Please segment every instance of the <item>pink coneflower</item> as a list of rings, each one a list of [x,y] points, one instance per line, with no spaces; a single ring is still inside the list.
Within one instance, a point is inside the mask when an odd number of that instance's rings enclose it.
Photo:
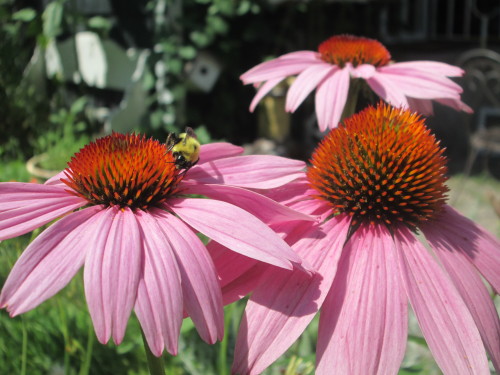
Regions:
[[[365,81],[378,96],[395,107],[411,108],[425,114],[432,113],[432,100],[454,108],[468,112],[473,111],[460,100],[461,87],[447,77],[462,76],[464,72],[460,68],[440,62],[426,61],[418,61],[395,63],[391,62],[391,55],[385,47],[376,40],[348,35],[334,36],[320,44],[318,51],[300,51],[289,53],[272,60],[259,64],[245,73],[240,77],[244,84],[254,84],[260,87],[250,106],[250,111],[254,110],[258,102],[278,84],[287,77],[298,75],[288,92],[286,100],[286,110],[293,113],[311,92],[316,88],[315,103],[318,124],[321,131],[337,126],[344,110],[350,88],[356,78]]]
[[[273,267],[263,267],[240,256],[232,262],[238,265],[238,271],[225,266],[223,258],[214,257],[227,298],[234,299],[254,288],[243,318],[237,340],[233,372],[240,374],[258,374],[284,353],[301,334],[317,312],[321,309],[318,332],[316,374],[397,374],[406,348],[408,301],[412,307],[427,343],[444,374],[489,374],[487,350],[496,369],[500,370],[500,324],[498,314],[480,275],[490,283],[495,291],[500,290],[500,242],[474,223],[461,215],[445,203],[447,193],[443,151],[420,117],[407,111],[381,104],[377,107],[370,107],[349,118],[326,136],[313,154],[307,178],[273,192],[273,198],[291,202],[290,207],[323,217],[320,226],[286,223],[280,226],[280,233],[288,232],[286,239],[303,259],[319,272],[311,278],[300,272],[284,272]],[[254,273],[257,267],[261,277],[257,286],[246,278],[246,273]],[[292,203],[289,191],[300,192]],[[430,250],[416,233],[424,235]],[[216,256],[223,250],[215,246]]]
[[[241,152],[241,148],[227,144],[214,144],[201,146],[199,163],[187,171],[176,167],[172,153],[167,151],[166,145],[139,135],[123,135],[115,133],[87,145],[73,157],[64,173],[42,185],[23,183],[0,183],[0,240],[21,235],[57,219],[28,246],[13,268],[0,294],[0,305],[14,316],[32,309],[61,290],[83,265],[86,299],[97,337],[104,344],[112,337],[118,345],[123,339],[128,319],[133,308],[138,317],[151,351],[158,357],[165,350],[176,355],[179,332],[184,313],[190,316],[204,340],[212,344],[223,336],[223,315],[221,293],[214,266],[205,247],[195,233],[200,232],[233,250],[279,267],[292,268],[292,263],[301,262],[286,243],[262,222],[246,211],[219,198],[215,199],[191,198],[185,194],[217,195],[220,191],[250,200],[256,209],[271,208],[277,221],[306,218],[251,191],[226,184],[261,188],[278,186],[288,181],[305,165],[279,157],[259,156],[233,156]]]

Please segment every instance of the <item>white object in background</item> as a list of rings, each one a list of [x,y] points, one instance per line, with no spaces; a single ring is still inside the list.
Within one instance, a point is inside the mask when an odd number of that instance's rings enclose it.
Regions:
[[[80,32],[75,35],[76,43],[77,58],[79,70],[84,82],[90,86],[93,86],[99,88],[104,88],[106,85],[106,78],[108,69],[108,65],[106,59],[106,55],[100,39],[97,34],[90,32]]]
[[[211,91],[219,76],[221,71],[221,66],[214,56],[207,52],[198,52],[197,56],[193,61],[186,65],[189,81],[197,88],[207,93]]]

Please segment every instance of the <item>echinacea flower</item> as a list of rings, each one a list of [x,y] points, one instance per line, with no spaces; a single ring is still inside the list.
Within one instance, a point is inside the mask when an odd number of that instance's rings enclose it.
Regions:
[[[31,243],[16,262],[0,294],[0,306],[14,316],[32,309],[61,290],[83,265],[85,292],[89,310],[98,340],[104,344],[112,337],[117,345],[122,341],[131,311],[135,311],[153,355],[160,356],[164,349],[176,355],[181,323],[185,313],[191,317],[201,337],[210,344],[223,337],[223,315],[221,293],[214,267],[205,246],[195,233],[200,232],[233,250],[279,267],[290,268],[301,261],[283,240],[261,221],[243,209],[223,201],[223,196],[217,199],[195,198],[186,194],[210,196],[221,191],[252,201],[253,207],[263,210],[267,208],[276,221],[308,219],[306,215],[297,213],[241,187],[273,187],[288,182],[305,164],[271,156],[235,156],[243,150],[239,147],[222,143],[201,146],[199,163],[187,171],[177,167],[165,144],[137,135],[123,135],[115,133],[89,144],[75,154],[65,171],[42,185],[23,183],[0,183],[0,239],[8,239],[26,233],[57,219]]]
[[[317,52],[313,51],[299,51],[286,54],[255,66],[240,77],[244,84],[253,84],[259,87],[249,109],[254,110],[258,102],[278,84],[287,77],[298,75],[288,91],[286,101],[286,111],[294,112],[311,92],[316,88],[315,101],[316,114],[319,127],[322,132],[328,128],[332,129],[338,125],[348,98],[349,89],[354,79],[362,79],[381,98],[395,107],[410,108],[424,114],[432,113],[432,100],[459,110],[472,112],[471,108],[459,99],[463,89],[448,77],[462,76],[464,72],[460,68],[445,63],[429,61],[392,62],[390,52],[379,42],[372,39],[347,35],[338,35],[330,38],[320,44]]]
[[[307,177],[272,191],[272,198],[308,214],[321,215],[321,224],[283,223],[278,230],[297,253],[317,271],[312,277],[297,271],[286,272],[239,257],[233,260],[237,270],[225,266],[222,247],[216,244],[214,262],[220,274],[223,290],[232,300],[253,289],[241,323],[236,345],[233,372],[237,374],[258,374],[284,353],[301,334],[319,310],[320,314],[316,352],[316,374],[397,374],[404,356],[408,326],[408,301],[413,310],[425,339],[438,365],[445,374],[489,374],[487,351],[496,369],[500,371],[500,323],[498,314],[481,276],[496,290],[500,290],[500,241],[446,204],[446,170],[443,150],[417,113],[380,104],[350,117],[326,136],[313,154]],[[258,283],[246,278],[257,270],[261,277]]]

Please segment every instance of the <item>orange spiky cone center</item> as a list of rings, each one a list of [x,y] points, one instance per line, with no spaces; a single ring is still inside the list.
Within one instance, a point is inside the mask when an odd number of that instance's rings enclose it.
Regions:
[[[418,115],[402,109],[396,109],[381,103],[376,107],[369,107],[347,119],[339,127],[332,130],[322,141],[313,154],[307,176],[312,186],[318,193],[317,197],[330,203],[334,213],[344,213],[352,217],[351,227],[367,222],[371,224],[382,223],[389,227],[403,223],[414,230],[423,222],[433,219],[446,202],[446,160],[443,154],[444,150]]]
[[[175,166],[174,159],[171,152],[168,152],[166,145],[155,140],[134,134],[125,135],[117,133],[113,133],[87,145],[72,157],[65,172],[67,178],[61,180],[79,196],[87,200],[93,205],[118,206],[122,208],[126,207],[145,210],[163,203],[167,198],[178,192],[177,186],[183,176]]]
[[[377,67],[386,65],[391,61],[391,56],[387,49],[377,40],[349,35],[342,35],[338,36],[334,36],[321,43],[317,49],[320,54],[323,61],[343,67],[349,62],[355,67],[362,64],[370,64]]]

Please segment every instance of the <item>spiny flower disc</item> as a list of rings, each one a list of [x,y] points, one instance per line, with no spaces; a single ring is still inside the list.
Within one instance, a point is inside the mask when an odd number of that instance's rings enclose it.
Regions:
[[[386,65],[391,61],[391,56],[387,49],[377,40],[349,35],[342,35],[338,36],[334,36],[321,43],[318,50],[323,61],[342,67],[344,67],[346,63],[350,62],[354,67],[362,64],[370,64],[377,67]]]
[[[415,230],[420,223],[432,219],[441,210],[446,198],[446,158],[442,155],[444,151],[419,116],[406,110],[393,108],[381,103],[376,107],[369,107],[344,121],[339,127],[332,130],[323,140],[313,154],[308,172],[308,177],[311,184],[319,193],[318,198],[328,201],[333,207],[335,213],[345,213],[352,216],[351,226],[355,228],[362,222],[383,223],[389,227],[397,223],[403,223]]]
[[[167,152],[166,145],[139,135],[132,134],[126,135],[114,133],[87,145],[72,157],[65,172],[68,178],[61,180],[80,196],[86,199],[93,205],[99,205],[129,207],[133,209],[146,209],[164,202],[168,197],[177,192],[177,185],[183,176],[175,166],[174,159],[171,152]]]

